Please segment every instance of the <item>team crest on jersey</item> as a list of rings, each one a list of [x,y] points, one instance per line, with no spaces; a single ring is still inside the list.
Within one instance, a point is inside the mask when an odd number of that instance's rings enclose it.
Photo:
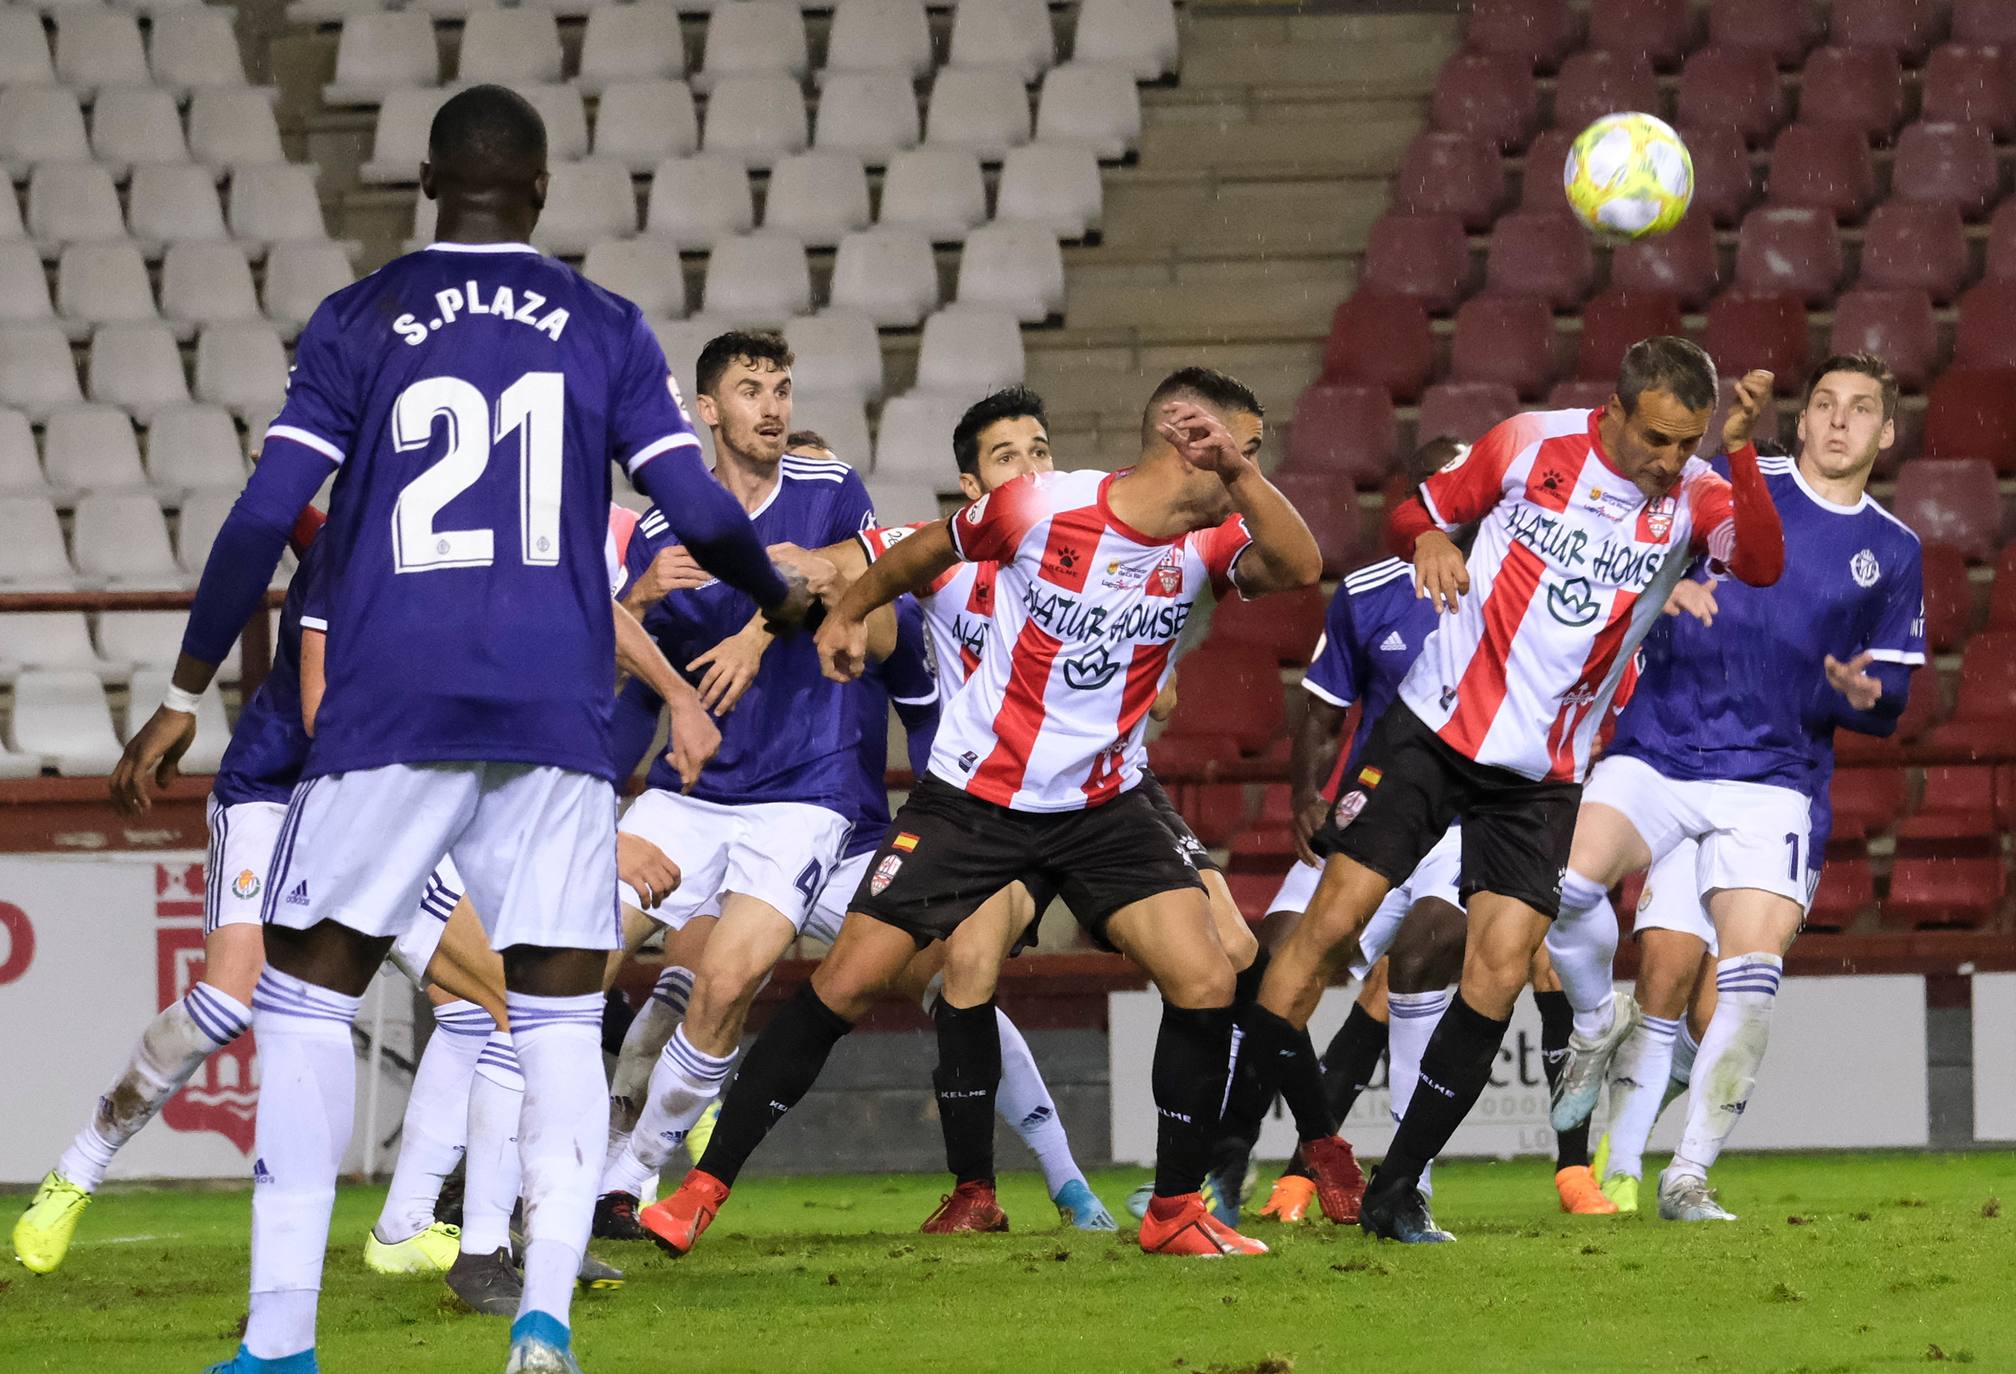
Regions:
[[[1667,495],[1648,503],[1641,515],[1642,537],[1651,541],[1664,542],[1670,534],[1677,510],[1677,503],[1674,497]]]
[[[1183,589],[1183,577],[1181,553],[1171,549],[1149,575],[1146,586],[1146,595],[1160,597],[1172,597],[1180,595]]]
[[[230,889],[234,896],[241,900],[248,900],[257,896],[261,889],[261,883],[257,875],[249,869],[244,869],[232,881]]]
[[[1471,451],[1471,446],[1460,444],[1456,446],[1453,456],[1437,471],[1441,473],[1450,473],[1459,469],[1466,463]]]
[[[1881,574],[1880,564],[1872,550],[1865,548],[1854,555],[1849,566],[1851,576],[1858,586],[1866,589],[1875,585]]]
[[[1340,797],[1336,805],[1334,824],[1340,828],[1352,822],[1363,810],[1368,800],[1366,791],[1354,789]]]
[[[902,856],[893,853],[885,856],[877,866],[870,880],[870,894],[877,896],[884,892],[897,875],[902,865]]]

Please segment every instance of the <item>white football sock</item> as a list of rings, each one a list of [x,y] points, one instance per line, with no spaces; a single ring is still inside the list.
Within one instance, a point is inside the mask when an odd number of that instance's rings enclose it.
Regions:
[[[496,1025],[490,1013],[477,1004],[459,999],[434,1007],[435,1028],[416,1067],[402,1126],[400,1147],[386,1199],[373,1232],[379,1241],[394,1245],[431,1225],[442,1185],[463,1157],[469,1117],[469,1094],[477,1060]]]
[[[252,1023],[262,1061],[253,1171],[250,1307],[244,1342],[251,1354],[265,1359],[290,1355],[315,1346],[315,1316],[338,1168],[352,1132],[356,1073],[350,1026],[362,1001],[267,967],[254,991]]]
[[[1687,1091],[1690,1083],[1692,1070],[1700,1045],[1694,1037],[1688,1018],[1682,1017],[1678,1028],[1668,1082],[1663,1094],[1660,1111],[1661,1115],[1669,1104]]]
[[[1590,1040],[1607,1032],[1614,1021],[1613,969],[1619,934],[1618,922],[1605,888],[1571,869],[1564,874],[1559,912],[1546,937],[1546,948],[1575,1016],[1574,1033]]]
[[[625,1034],[611,1084],[609,1136],[602,1170],[606,1174],[614,1165],[630,1138],[645,1104],[652,1067],[684,1017],[693,984],[692,970],[672,965],[662,970],[644,1006],[637,1012]]]
[[[1389,1078],[1391,1114],[1396,1125],[1403,1119],[1418,1083],[1422,1057],[1439,1021],[1452,1003],[1455,991],[1454,986],[1437,991],[1418,993],[1389,993]],[[1432,1196],[1432,1162],[1422,1170],[1420,1188],[1424,1195]]]
[[[1721,960],[1717,965],[1717,1005],[1701,1044],[1692,1076],[1686,1129],[1667,1174],[1705,1179],[1746,1107],[1768,1042],[1771,1013],[1782,975],[1782,958],[1759,953]]]
[[[486,1255],[508,1246],[510,1218],[521,1192],[520,1125],[526,1084],[509,1031],[493,1031],[483,1045],[467,1101],[467,1150],[461,1244],[462,1254]]]
[[[690,1043],[681,1024],[666,1045],[651,1073],[646,1106],[626,1147],[602,1178],[601,1192],[640,1193],[645,1184],[664,1167],[708,1105],[718,1097],[734,1061],[734,1054],[718,1057],[701,1052]]]
[[[1072,1155],[1069,1141],[1053,1100],[1023,1036],[1008,1017],[996,1007],[1001,1051],[1001,1076],[995,1099],[997,1113],[1012,1127],[1036,1157],[1045,1179],[1046,1190],[1053,1199],[1068,1183],[1084,1179]]]
[[[1610,1080],[1610,1142],[1609,1173],[1641,1177],[1643,1152],[1660,1111],[1672,1061],[1675,1037],[1682,1020],[1646,1016],[1632,1030],[1619,1049]]]
[[[229,1044],[249,1027],[252,1011],[210,984],[197,982],[178,1000],[157,1014],[140,1037],[125,1069],[99,1100],[93,1116],[59,1160],[56,1172],[88,1193],[97,1189],[119,1148],[148,1123],[214,1052]]]
[[[520,1317],[539,1311],[566,1325],[572,1293],[591,1227],[596,1186],[594,1148],[605,1140],[607,1085],[602,1069],[601,1024],[604,999],[600,992],[550,998],[514,992],[507,994],[507,1012],[526,1087],[519,1132],[525,1199],[525,1246]]]

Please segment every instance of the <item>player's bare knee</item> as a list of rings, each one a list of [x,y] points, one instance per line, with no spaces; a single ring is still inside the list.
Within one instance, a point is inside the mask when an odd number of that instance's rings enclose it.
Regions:
[[[1447,901],[1430,897],[1413,904],[1388,954],[1387,976],[1393,991],[1408,993],[1440,990],[1461,976],[1466,945],[1466,926],[1463,911]]]

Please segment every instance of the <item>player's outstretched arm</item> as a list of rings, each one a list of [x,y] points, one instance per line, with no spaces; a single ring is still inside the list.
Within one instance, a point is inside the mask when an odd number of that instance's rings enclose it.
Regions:
[[[1773,383],[1773,374],[1758,369],[1747,374],[1736,384],[1736,396],[1724,425],[1723,444],[1730,464],[1730,520],[1710,533],[1710,551],[1737,579],[1754,586],[1770,586],[1778,580],[1784,564],[1784,540],[1780,517],[1758,466],[1758,454],[1750,438]]]
[[[960,560],[947,525],[942,522],[923,528],[900,542],[864,570],[835,605],[818,631],[817,646],[823,672],[834,681],[851,681],[863,671],[869,654],[867,619],[872,612],[888,605],[904,592],[925,588]]]
[[[1905,664],[1879,661],[1866,651],[1844,663],[1830,654],[1824,658],[1824,672],[1835,697],[1835,721],[1840,727],[1879,737],[1891,736],[1909,701],[1911,667]]]
[[[634,468],[632,482],[652,500],[682,545],[704,569],[726,583],[750,594],[773,620],[786,625],[802,622],[815,600],[802,575],[789,574],[772,561],[740,503],[707,473],[695,448],[681,446],[661,452]]]
[[[1222,421],[1199,405],[1175,400],[1165,405],[1157,428],[1191,467],[1214,472],[1225,486],[1236,512],[1243,517],[1252,542],[1238,560],[1235,582],[1242,594],[1250,596],[1314,585],[1322,576],[1322,555],[1305,521],[1283,494],[1268,481]]]
[[[619,602],[612,602],[618,666],[648,686],[664,703],[670,717],[670,746],[666,754],[688,791],[697,782],[704,767],[717,754],[721,740],[719,731],[701,701],[699,693],[674,670],[640,622]]]

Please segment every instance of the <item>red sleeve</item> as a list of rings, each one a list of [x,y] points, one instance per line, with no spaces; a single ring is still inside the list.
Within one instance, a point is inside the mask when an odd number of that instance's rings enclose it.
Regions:
[[[1204,562],[1215,595],[1221,598],[1233,587],[1232,573],[1237,561],[1253,541],[1243,516],[1235,515],[1218,526],[1194,536],[1193,546]]]
[[[949,519],[948,526],[954,548],[964,561],[1010,563],[1025,534],[1048,512],[1039,478],[1049,478],[1053,474],[1028,474],[1012,480],[975,501]]]
[[[1438,527],[1417,494],[1397,503],[1388,516],[1386,524],[1387,546],[1394,556],[1411,561],[1419,536]]]
[[[894,526],[872,526],[859,531],[856,537],[868,561],[872,564],[909,535],[939,522],[933,520]]]
[[[297,558],[303,555],[318,536],[327,520],[326,514],[311,505],[303,509],[290,535],[290,544]]]
[[[1757,449],[1748,444],[1729,455],[1731,476],[1727,483],[1713,473],[1697,480],[1690,497],[1693,507],[1693,549],[1726,566],[1732,575],[1751,586],[1770,586],[1778,580],[1784,566],[1783,526],[1757,463]]]
[[[1541,422],[1531,414],[1518,414],[1496,425],[1469,448],[1422,483],[1418,493],[1419,502],[1435,526],[1447,532],[1480,519],[1498,504],[1507,472],[1518,455],[1542,435]],[[1406,546],[1411,555],[1412,537]],[[1414,538],[1426,530],[1415,530]]]

